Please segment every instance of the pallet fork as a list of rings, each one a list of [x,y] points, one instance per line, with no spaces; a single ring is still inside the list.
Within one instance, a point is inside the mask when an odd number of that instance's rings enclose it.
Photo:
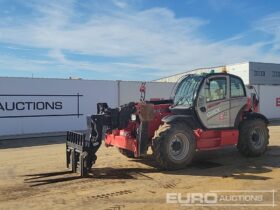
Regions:
[[[99,148],[101,144],[101,138],[99,138],[97,134],[96,132],[92,132],[92,124],[96,125],[93,121],[93,115],[92,117],[88,117],[87,120],[88,129],[86,133],[81,133],[69,131],[67,132],[66,145],[66,166],[72,170],[72,172],[79,172],[82,177],[86,177],[92,166],[95,162],[97,158],[95,154]],[[91,134],[96,134],[95,137]]]

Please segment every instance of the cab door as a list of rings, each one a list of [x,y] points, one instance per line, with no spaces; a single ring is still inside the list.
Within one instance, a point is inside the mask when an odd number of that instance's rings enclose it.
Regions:
[[[206,78],[199,92],[198,98],[197,100],[196,111],[200,119],[202,124],[207,128],[211,129],[218,128],[230,127],[230,112],[229,87],[229,75],[213,75]]]
[[[242,113],[241,111],[246,107],[247,103],[247,99],[245,87],[242,80],[239,77],[231,75],[230,78],[230,98],[231,96],[230,105],[230,121],[231,127],[234,127],[235,125],[236,119],[237,121],[239,117],[240,119],[240,113]]]

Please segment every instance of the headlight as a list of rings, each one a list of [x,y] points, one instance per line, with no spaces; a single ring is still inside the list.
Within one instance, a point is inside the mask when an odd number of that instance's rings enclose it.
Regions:
[[[136,121],[136,117],[137,118],[135,114],[131,114],[131,121]]]

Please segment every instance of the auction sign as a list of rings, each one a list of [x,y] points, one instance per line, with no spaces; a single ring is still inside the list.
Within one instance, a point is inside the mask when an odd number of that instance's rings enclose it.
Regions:
[[[78,117],[82,115],[80,112],[80,100],[83,95],[78,94],[68,95],[46,95],[24,94],[0,94],[0,118],[10,118],[33,117],[39,117],[72,116],[76,116]]]

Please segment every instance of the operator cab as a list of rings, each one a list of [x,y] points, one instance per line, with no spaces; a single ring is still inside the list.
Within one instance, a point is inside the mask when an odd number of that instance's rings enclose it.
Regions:
[[[242,79],[235,75],[224,73],[213,73],[204,75],[192,74],[187,76],[180,81],[176,89],[174,99],[174,103],[170,109],[173,114],[180,115],[191,116],[194,122],[196,120],[200,123],[200,127],[208,129],[227,128],[231,128],[235,127],[236,121],[241,117],[240,115],[246,106],[247,100],[246,91]]]

